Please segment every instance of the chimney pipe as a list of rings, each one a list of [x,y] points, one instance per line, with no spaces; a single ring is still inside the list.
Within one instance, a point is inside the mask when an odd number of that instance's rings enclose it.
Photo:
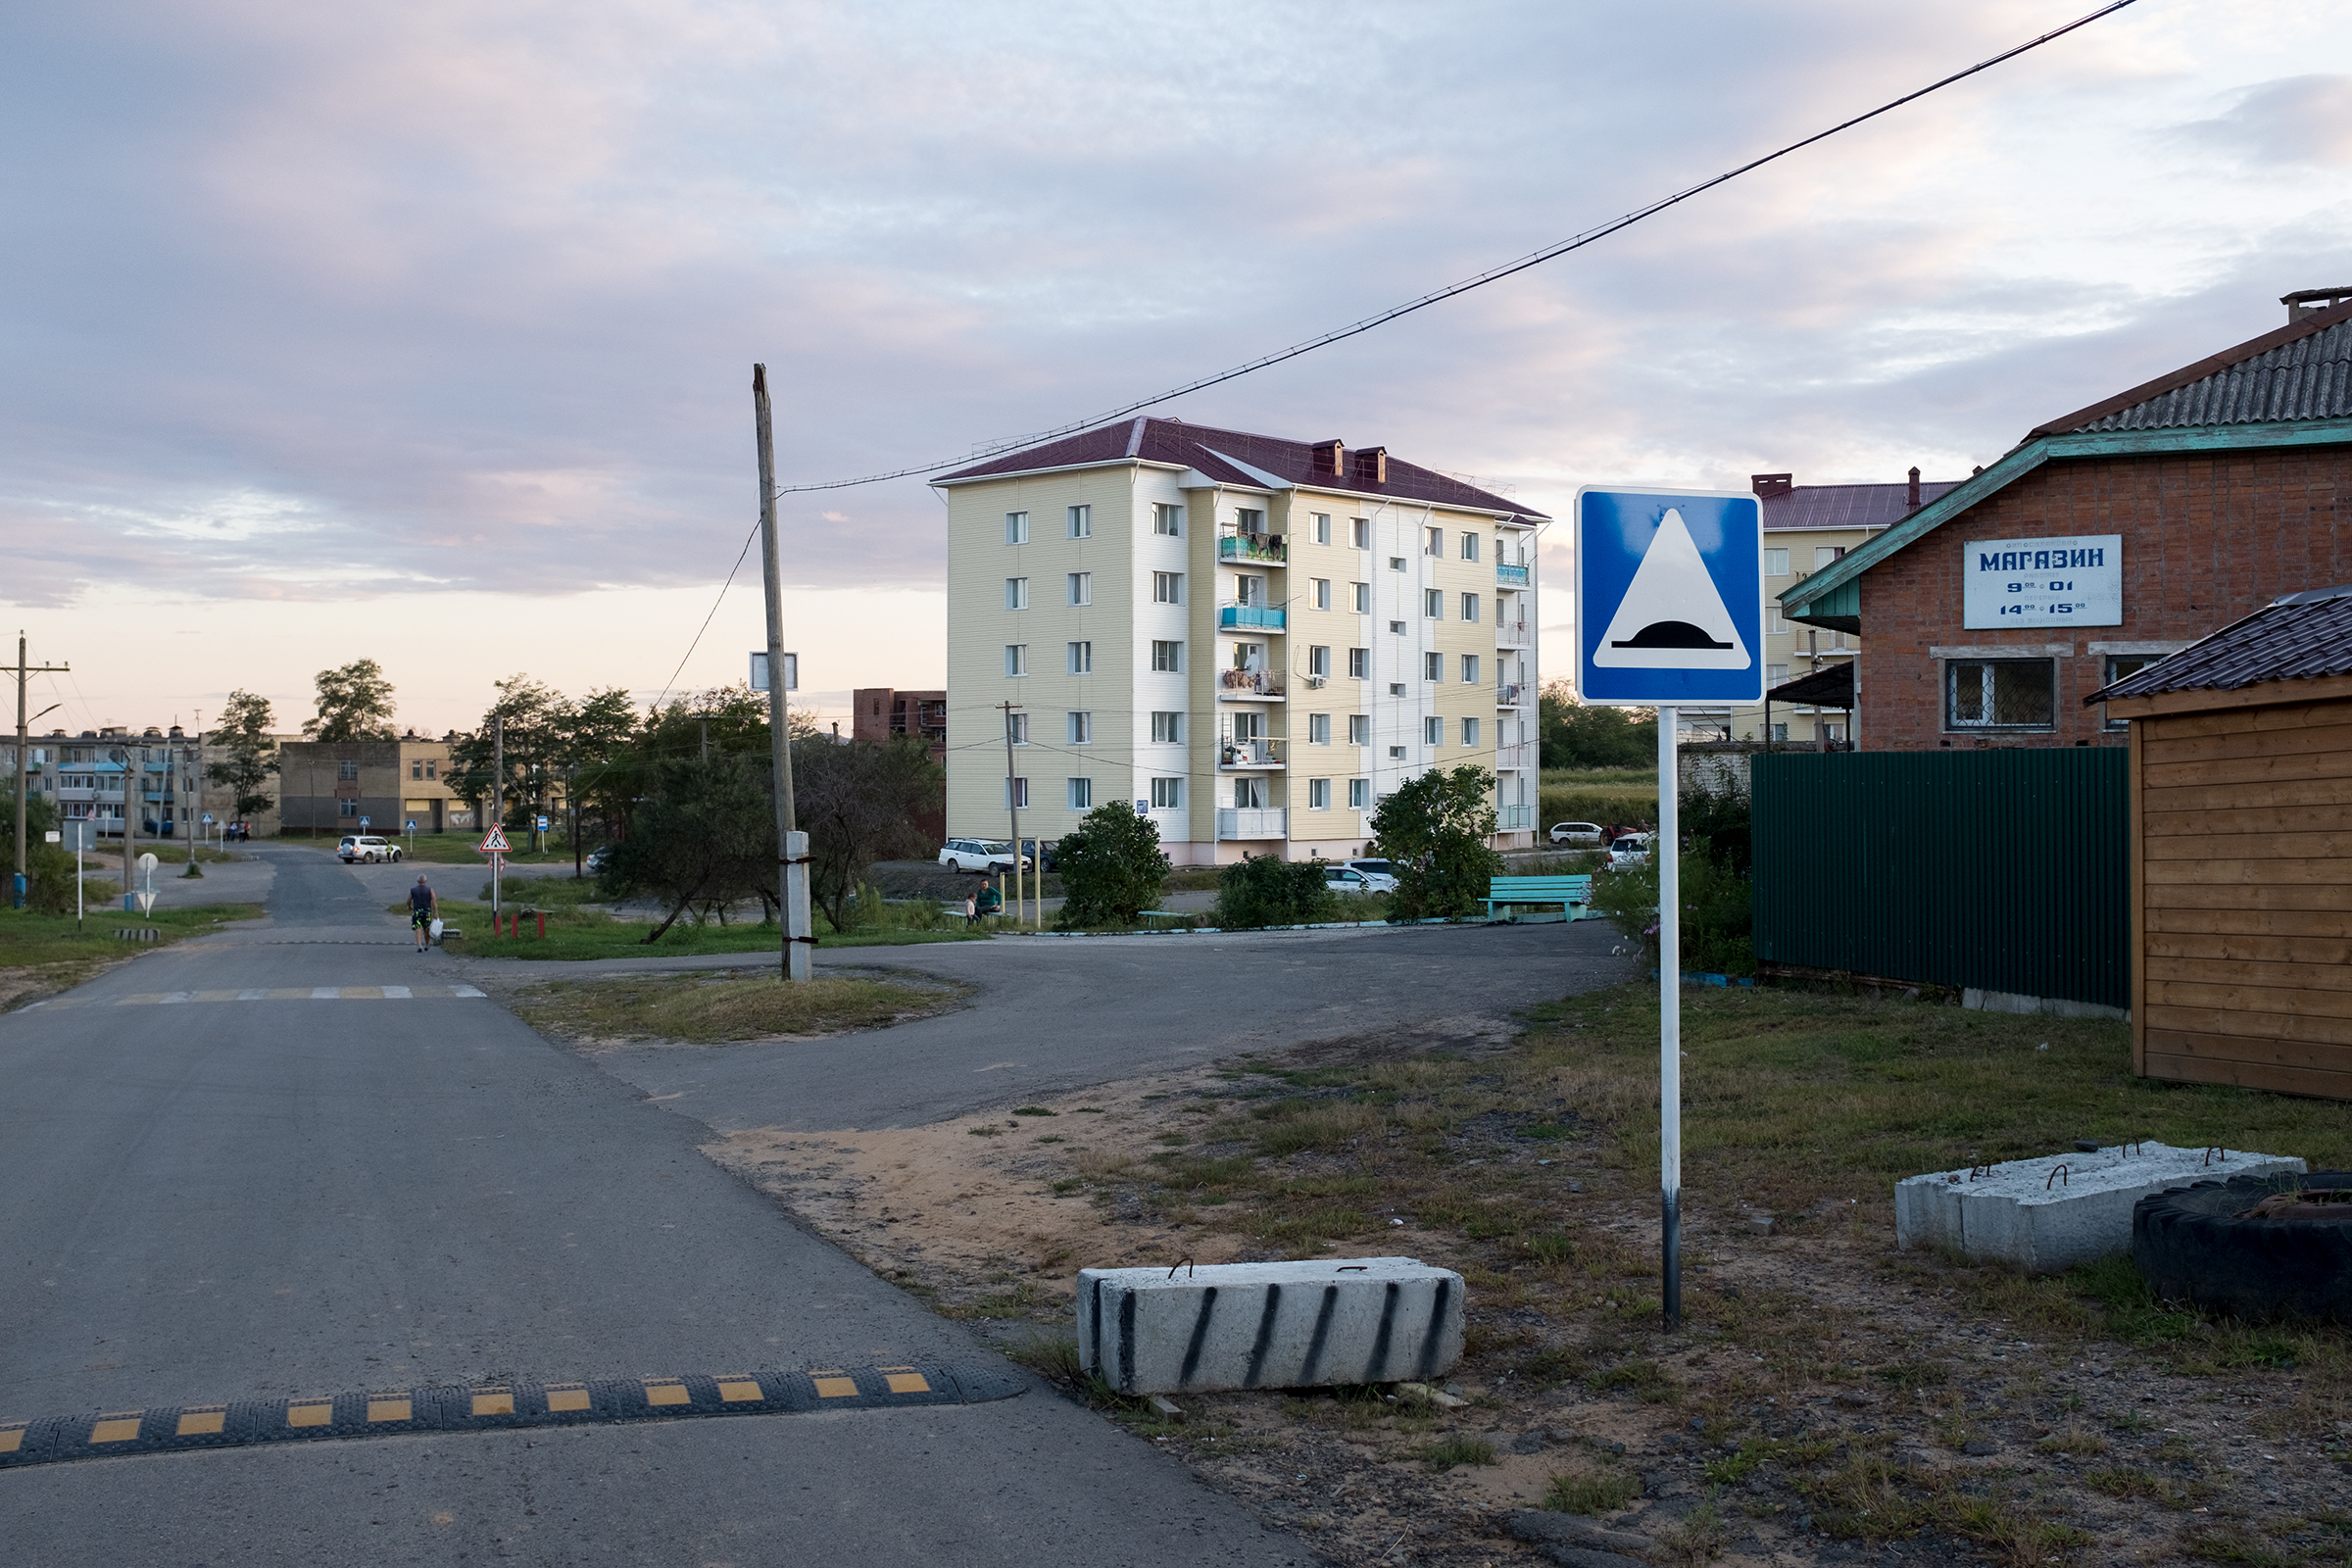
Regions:
[[[1788,472],[1751,474],[1751,489],[1760,499],[1771,499],[1791,495],[1793,487],[1793,474]]]
[[[2352,300],[2352,287],[2298,290],[2281,297],[2279,302],[2286,307],[2288,323],[2291,324],[2309,316],[2333,308],[2347,300]]]
[[[1917,511],[1921,505],[1921,470],[1915,466],[1908,470],[1907,506],[1910,511]]]

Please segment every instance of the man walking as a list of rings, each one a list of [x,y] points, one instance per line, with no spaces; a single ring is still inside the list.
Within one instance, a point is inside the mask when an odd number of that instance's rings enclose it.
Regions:
[[[426,877],[420,874],[409,894],[412,926],[416,940],[416,953],[422,954],[428,944],[431,924],[437,913],[437,896],[429,886]]]

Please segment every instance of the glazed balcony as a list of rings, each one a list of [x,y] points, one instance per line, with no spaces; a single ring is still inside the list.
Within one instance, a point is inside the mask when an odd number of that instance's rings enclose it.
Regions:
[[[1495,568],[1497,583],[1503,586],[1516,587],[1529,587],[1532,581],[1531,568],[1525,565],[1497,562]]]
[[[1253,669],[1227,668],[1219,672],[1218,700],[1228,702],[1281,702],[1286,698],[1286,683],[1279,673]]]
[[[1218,560],[1223,563],[1271,564],[1277,565],[1287,564],[1287,541],[1283,536],[1266,534],[1222,534],[1218,540]]]
[[[1287,810],[1282,808],[1225,808],[1217,810],[1217,838],[1222,841],[1248,841],[1282,840],[1287,838]]]

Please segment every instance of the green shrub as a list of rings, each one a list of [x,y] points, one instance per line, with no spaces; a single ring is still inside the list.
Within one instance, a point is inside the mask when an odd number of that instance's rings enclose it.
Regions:
[[[1460,917],[1478,912],[1503,861],[1490,846],[1496,827],[1493,775],[1471,763],[1448,770],[1433,769],[1403,783],[1380,802],[1371,823],[1379,853],[1391,860],[1398,885],[1391,900],[1390,918],[1406,921],[1432,917]]]
[[[1681,967],[1687,971],[1741,975],[1754,973],[1751,884],[1702,848],[1687,847],[1680,858]],[[1658,864],[1655,854],[1646,864],[1597,873],[1592,884],[1592,906],[1626,936],[1639,942],[1648,962],[1655,968],[1659,961]]]
[[[1092,809],[1075,831],[1061,838],[1056,849],[1056,864],[1065,898],[1056,922],[1059,929],[1135,926],[1143,910],[1157,903],[1171,864],[1160,848],[1156,826],[1124,799]]]
[[[1337,914],[1337,897],[1324,885],[1329,866],[1320,859],[1291,862],[1272,855],[1247,858],[1223,870],[1214,914],[1215,924],[1226,929],[1250,929],[1329,921]]]

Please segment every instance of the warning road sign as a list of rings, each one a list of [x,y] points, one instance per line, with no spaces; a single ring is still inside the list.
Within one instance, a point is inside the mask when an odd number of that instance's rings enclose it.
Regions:
[[[1761,505],[1751,493],[1585,488],[1576,495],[1580,689],[1585,700],[1602,704],[1759,703],[1763,692]]]
[[[477,846],[477,852],[496,855],[512,853],[511,848],[503,832],[503,826],[494,824],[483,839]]]

